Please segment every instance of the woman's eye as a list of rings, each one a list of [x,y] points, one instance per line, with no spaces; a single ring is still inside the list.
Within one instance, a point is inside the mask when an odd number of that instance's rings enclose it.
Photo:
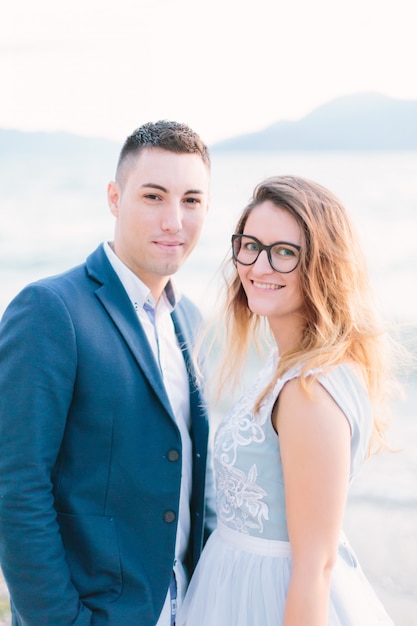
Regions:
[[[279,246],[277,246],[273,248],[273,254],[277,256],[286,257],[291,257],[295,256],[295,250],[291,248],[287,247]]]

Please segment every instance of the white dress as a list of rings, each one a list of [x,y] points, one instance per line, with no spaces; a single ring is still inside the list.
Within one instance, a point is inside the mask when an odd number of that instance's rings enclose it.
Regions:
[[[259,375],[253,387],[233,408],[220,424],[215,436],[214,455],[218,527],[208,540],[194,574],[176,622],[177,626],[282,626],[287,592],[291,571],[291,553],[286,522],[284,488],[279,439],[271,423],[271,412],[277,397],[285,382],[299,374],[295,369],[278,381],[274,389],[264,400],[257,416],[253,416],[253,407],[260,393],[272,378],[277,358],[275,352]],[[342,535],[336,565],[332,573],[328,626],[388,626],[393,624],[365,577],[347,540]],[[351,427],[351,481],[366,457],[372,427],[372,414],[368,395],[349,366],[341,365],[319,379],[343,411]]]

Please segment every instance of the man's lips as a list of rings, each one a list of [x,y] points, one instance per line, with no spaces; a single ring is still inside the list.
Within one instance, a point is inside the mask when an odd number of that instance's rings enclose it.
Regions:
[[[161,247],[178,247],[184,245],[184,242],[179,240],[154,240],[154,244],[155,244]]]

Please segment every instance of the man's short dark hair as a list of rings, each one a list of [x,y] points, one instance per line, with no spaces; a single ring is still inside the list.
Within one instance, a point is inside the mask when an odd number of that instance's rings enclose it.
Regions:
[[[173,121],[163,120],[155,122],[150,122],[143,125],[136,129],[132,134],[127,137],[121,150],[117,166],[118,173],[122,164],[131,157],[135,157],[145,148],[150,148],[154,147],[159,148],[179,154],[185,154],[187,153],[200,155],[204,163],[210,168],[210,158],[208,149],[197,133],[186,124]]]

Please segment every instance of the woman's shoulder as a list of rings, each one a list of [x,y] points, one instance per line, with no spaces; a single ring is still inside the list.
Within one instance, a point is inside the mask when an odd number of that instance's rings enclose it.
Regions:
[[[319,382],[332,394],[343,397],[354,398],[361,401],[369,400],[369,396],[365,385],[365,381],[360,367],[356,364],[352,362],[345,362],[323,371],[319,372],[317,377]]]
[[[295,378],[304,379],[314,378],[321,384],[325,386],[330,386],[340,390],[342,392],[347,386],[351,391],[354,387],[360,395],[368,395],[363,374],[359,365],[353,362],[345,362],[327,367],[323,366],[306,369],[302,363],[291,368],[282,376],[281,380],[287,382]]]
[[[312,370],[305,373],[300,370],[287,373],[287,378],[290,382],[289,391],[291,386],[293,396],[303,389],[301,382],[301,377],[314,375],[313,394],[315,386],[321,387],[338,407],[349,424],[351,436],[351,476],[355,475],[367,454],[373,425],[373,408],[360,371],[360,367],[346,362],[325,370],[317,371]],[[326,402],[322,395],[316,393],[316,398]]]
[[[364,440],[367,446],[372,431],[373,417],[373,407],[359,366],[349,362],[341,364],[320,375],[318,380],[342,410],[350,425],[352,440]]]
[[[284,375],[281,381],[282,386],[291,381],[294,388],[303,379],[314,378],[314,384],[319,385],[324,388],[344,413],[351,427],[352,433],[366,425],[372,423],[372,405],[365,384],[361,369],[358,365],[352,362],[345,362],[328,368],[311,369],[306,371],[301,366],[293,368]]]

